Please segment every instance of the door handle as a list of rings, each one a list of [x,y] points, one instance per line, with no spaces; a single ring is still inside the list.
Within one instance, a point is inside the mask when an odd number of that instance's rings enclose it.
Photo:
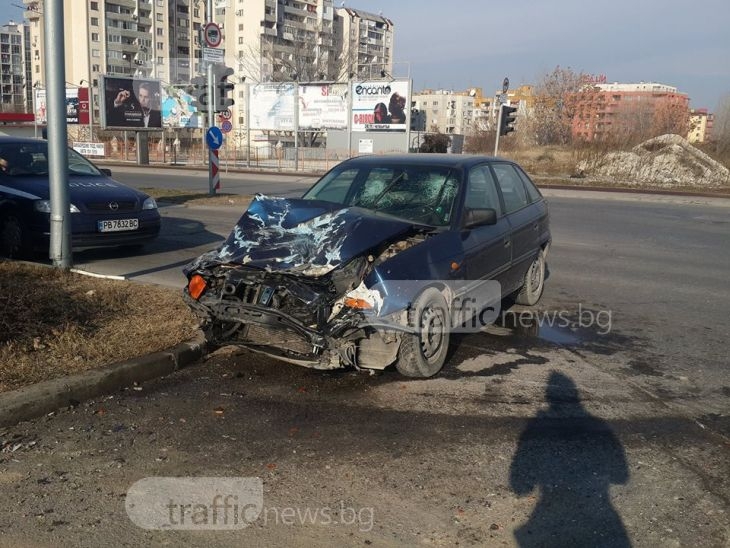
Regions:
[[[533,226],[533,230],[537,231],[538,229],[539,231],[539,223],[535,223]]]
[[[504,246],[505,248],[509,248],[511,245],[511,240],[507,239],[505,239],[504,242]]]

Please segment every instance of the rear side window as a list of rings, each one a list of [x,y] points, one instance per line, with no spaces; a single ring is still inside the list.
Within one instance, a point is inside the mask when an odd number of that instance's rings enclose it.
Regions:
[[[492,166],[504,199],[505,209],[507,214],[518,210],[529,204],[527,193],[523,183],[515,168],[511,164],[494,163]]]
[[[516,168],[516,169],[522,180],[526,188],[529,201],[532,203],[536,202],[542,199],[542,196],[534,184],[521,168]]]
[[[483,165],[474,167],[470,170],[465,201],[465,207],[471,209],[491,208],[496,210],[498,216],[501,215],[501,208],[497,191],[493,176],[487,165]]]

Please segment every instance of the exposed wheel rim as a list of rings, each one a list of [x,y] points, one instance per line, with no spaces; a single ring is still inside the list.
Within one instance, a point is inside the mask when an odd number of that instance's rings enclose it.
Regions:
[[[421,350],[423,357],[430,361],[437,356],[443,347],[445,336],[445,320],[443,311],[438,308],[429,307],[424,310],[421,317],[420,342]]]
[[[529,281],[529,286],[533,293],[539,292],[542,286],[544,275],[544,262],[541,256],[532,263],[528,277]]]

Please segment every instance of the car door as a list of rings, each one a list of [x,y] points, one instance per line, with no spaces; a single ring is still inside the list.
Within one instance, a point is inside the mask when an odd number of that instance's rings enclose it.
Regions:
[[[465,277],[469,280],[483,280],[492,279],[503,283],[511,262],[511,252],[510,225],[503,212],[493,175],[487,163],[470,168],[465,186],[464,209],[464,215],[470,209],[490,208],[495,210],[497,214],[497,223],[493,225],[478,226],[471,228],[463,228],[461,232],[462,242],[465,258]]]
[[[505,162],[493,162],[492,166],[503,201],[507,220],[510,228],[512,245],[512,257],[511,266],[508,273],[503,277],[505,286],[513,290],[521,286],[526,272],[538,252],[539,246],[540,225],[539,220],[540,215],[537,205],[532,203],[525,187],[518,173],[512,164]]]

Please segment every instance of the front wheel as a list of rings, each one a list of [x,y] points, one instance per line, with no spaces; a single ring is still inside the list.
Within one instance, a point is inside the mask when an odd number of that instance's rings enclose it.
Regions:
[[[531,306],[537,304],[543,294],[544,287],[546,264],[544,251],[540,250],[537,256],[530,266],[525,276],[524,282],[515,299],[518,304]]]
[[[27,234],[23,224],[16,215],[10,213],[0,219],[0,255],[9,258],[17,258],[29,255],[28,242]]]
[[[425,378],[433,376],[441,370],[445,362],[448,351],[451,325],[448,305],[441,292],[434,288],[428,288],[417,298],[410,313],[409,322],[413,332],[404,333],[402,339],[396,363],[396,368],[402,375],[410,377]]]

